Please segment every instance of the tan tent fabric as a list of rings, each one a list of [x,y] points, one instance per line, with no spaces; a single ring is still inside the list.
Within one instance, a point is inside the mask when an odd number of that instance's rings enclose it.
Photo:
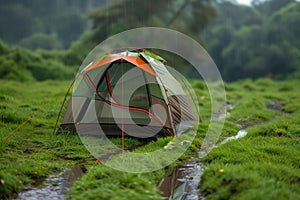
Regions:
[[[126,133],[131,136],[140,138],[151,137],[158,133],[163,135],[167,134],[176,135],[182,133],[191,128],[197,123],[197,114],[194,108],[198,105],[191,105],[195,103],[190,100],[183,87],[173,76],[162,62],[141,51],[136,52],[122,52],[109,55],[86,66],[82,72],[77,77],[77,84],[72,97],[67,107],[61,127],[84,132],[89,135],[97,135],[96,130],[100,127],[103,129],[106,135],[121,135],[120,123],[122,123]],[[147,67],[141,67],[146,64]]]

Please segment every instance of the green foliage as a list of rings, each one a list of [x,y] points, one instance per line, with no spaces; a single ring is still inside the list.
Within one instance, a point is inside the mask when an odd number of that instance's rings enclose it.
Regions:
[[[189,35],[198,41],[202,41],[200,34],[209,23],[215,18],[216,14],[215,10],[212,6],[210,0],[196,1],[197,0],[183,1],[164,0],[164,1],[154,0],[150,2],[145,1],[127,0],[122,0],[118,1],[112,1],[106,6],[97,8],[89,12],[88,15],[89,19],[93,22],[93,26],[91,30],[84,33],[82,37],[72,45],[68,55],[74,59],[70,60],[74,62],[82,61],[89,51],[101,42],[111,36],[126,30],[141,27],[156,27],[154,26],[163,27],[168,27],[180,31]]]
[[[20,68],[17,65],[13,60],[7,60],[7,59],[2,57],[0,60],[1,65],[0,66],[0,72],[1,76],[0,78],[4,79],[8,79],[22,81],[22,82],[32,80],[34,80],[31,73],[28,70]]]
[[[80,39],[72,43],[72,45],[70,49],[66,51],[66,53],[63,60],[66,65],[73,65],[80,66],[84,59],[90,51],[94,50],[93,49],[97,44],[93,43],[95,42],[90,39],[92,37],[92,33],[91,31],[87,31],[82,35]]]
[[[300,3],[294,0],[285,1],[275,0],[269,0],[271,1],[255,2],[253,7],[236,5],[226,1],[216,4],[220,15],[215,22],[208,29],[205,34],[208,50],[219,68],[224,79],[228,81],[232,81],[245,78],[249,78],[256,79],[260,77],[270,77],[278,79],[283,79],[289,77],[298,77],[292,74],[300,70],[299,52],[300,44],[297,38],[300,33],[299,24],[299,15]]]
[[[28,8],[20,4],[13,5],[10,3],[6,3],[6,1],[1,1],[0,16],[0,25],[1,29],[0,34],[0,38],[10,43],[25,37],[27,37],[33,33],[34,31],[34,27],[35,21],[33,15]]]
[[[24,82],[25,81],[30,81],[35,80],[42,81],[40,80],[54,79],[58,80],[71,79],[74,77],[75,71],[73,68],[67,67],[62,63],[61,57],[55,52],[45,52],[41,51],[33,52],[20,48],[10,48],[4,45],[1,45],[1,48],[4,54],[0,54],[0,79],[15,80]]]
[[[43,33],[37,33],[23,39],[19,42],[19,45],[23,47],[31,50],[42,49],[50,50],[55,49],[60,49],[62,48],[62,44],[60,43],[56,34],[52,34],[48,35]]]
[[[1,7],[0,10],[0,38],[10,44],[16,44],[20,43],[26,47],[31,49],[42,48],[68,48],[72,42],[80,36],[88,26],[86,15],[86,12],[95,7],[100,6],[107,2],[103,0],[91,0],[87,1],[75,0],[70,1],[52,0],[53,1],[37,0],[26,1],[20,0],[10,1],[0,0]],[[52,34],[57,35],[57,37],[50,36]],[[42,41],[46,41],[49,44],[42,43]],[[49,43],[49,41],[53,41],[53,44]]]
[[[203,1],[191,0],[160,1],[156,0],[150,3],[145,1],[124,0],[107,2],[103,0],[91,0],[87,1],[75,0],[70,2],[57,0],[49,1],[33,0],[29,2],[25,1],[7,1],[1,0],[0,17],[0,27],[6,27],[0,30],[0,38],[9,44],[17,44],[32,50],[41,49],[70,49],[63,51],[46,53],[58,56],[53,60],[42,63],[33,63],[35,73],[22,66],[17,62],[0,58],[1,78],[19,80],[23,81],[36,79],[40,80],[51,79],[59,74],[66,77],[70,77],[70,70],[64,68],[63,65],[72,66],[79,66],[90,51],[101,42],[110,36],[129,29],[146,26],[166,27],[183,32],[204,45],[216,63],[224,79],[230,81],[246,78],[256,79],[260,77],[269,77],[277,79],[294,78],[300,78],[300,42],[298,38],[300,34],[300,2],[295,0],[270,0],[266,1],[258,0],[253,1],[253,6],[244,6],[231,3],[235,1],[221,0],[207,0]],[[0,42],[0,55],[7,55],[4,51],[7,47]],[[184,74],[195,78],[194,71],[185,70]],[[40,76],[40,66],[44,71],[47,64],[47,75]],[[184,65],[180,66],[182,62],[177,62],[178,69],[184,69]],[[13,66],[9,70],[5,66],[9,66]],[[53,70],[57,67],[57,73]]]

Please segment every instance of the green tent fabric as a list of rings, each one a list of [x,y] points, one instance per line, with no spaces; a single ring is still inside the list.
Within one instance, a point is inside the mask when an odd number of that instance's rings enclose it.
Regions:
[[[73,94],[67,107],[61,126],[61,128],[82,131],[90,135],[97,135],[97,128],[99,124],[106,135],[121,135],[120,122],[124,129],[125,133],[131,136],[140,138],[155,137],[159,135],[170,135],[175,136],[193,128],[199,122],[199,110],[195,102],[195,97],[188,88],[188,83],[184,77],[166,65],[166,61],[162,58],[149,51],[139,50],[134,50],[130,51],[126,50],[115,53],[108,54],[91,62],[78,74]]]

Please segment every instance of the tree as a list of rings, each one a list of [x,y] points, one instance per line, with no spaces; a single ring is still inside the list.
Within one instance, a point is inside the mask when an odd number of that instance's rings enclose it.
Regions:
[[[219,16],[216,20],[205,33],[205,37],[209,51],[220,69],[224,79],[228,81],[249,77],[254,79],[260,77],[272,75],[275,78],[283,78],[288,76],[298,70],[299,71],[300,65],[299,56],[300,42],[298,38],[300,34],[300,3],[293,0],[281,1],[273,0],[267,1],[257,1],[254,7],[239,6],[225,1],[220,3],[218,8]]]
[[[14,41],[17,41],[25,37],[27,37],[31,35],[35,30],[34,25],[35,21],[31,13],[28,9],[21,5],[12,5],[2,6],[1,4],[0,11],[0,28],[1,26],[0,37],[1,39],[8,42],[9,43],[14,43]]]
[[[213,8],[210,3],[210,0],[204,0],[200,1],[196,0],[188,0],[184,1],[178,0],[167,0],[163,1],[157,0],[149,1],[127,0],[121,0],[117,1],[114,1],[106,7],[100,7],[90,12],[88,16],[92,20],[93,24],[91,31],[83,36],[80,40],[80,42],[76,42],[72,47],[72,51],[67,56],[77,63],[82,61],[88,52],[82,52],[82,48],[88,49],[90,50],[108,37],[123,31],[134,28],[148,26],[169,27],[187,34],[191,36],[196,40],[201,41],[201,31],[213,20],[215,13]],[[82,55],[78,57],[79,53]],[[87,45],[91,45],[88,48]]]
[[[68,48],[72,42],[78,38],[86,29],[88,25],[88,21],[86,16],[86,12],[95,7],[101,6],[105,4],[107,0],[53,0],[49,1],[45,0],[0,0],[0,38],[4,41],[10,44],[16,44],[21,40],[37,33],[42,33],[48,35],[53,33],[57,35],[59,39],[63,44],[63,48]]]

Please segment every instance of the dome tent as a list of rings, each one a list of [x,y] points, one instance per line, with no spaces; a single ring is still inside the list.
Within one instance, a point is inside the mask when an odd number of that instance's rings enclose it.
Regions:
[[[195,127],[199,119],[199,112],[195,98],[185,78],[176,71],[166,65],[166,61],[159,56],[147,50],[132,49],[134,50],[123,50],[111,53],[97,59],[84,67],[77,78],[77,83],[70,101],[67,107],[61,126],[64,129],[79,130],[89,135],[96,135],[100,125],[105,135],[112,136],[121,135],[123,131],[128,135],[139,138],[145,138],[166,135],[175,136]]]

